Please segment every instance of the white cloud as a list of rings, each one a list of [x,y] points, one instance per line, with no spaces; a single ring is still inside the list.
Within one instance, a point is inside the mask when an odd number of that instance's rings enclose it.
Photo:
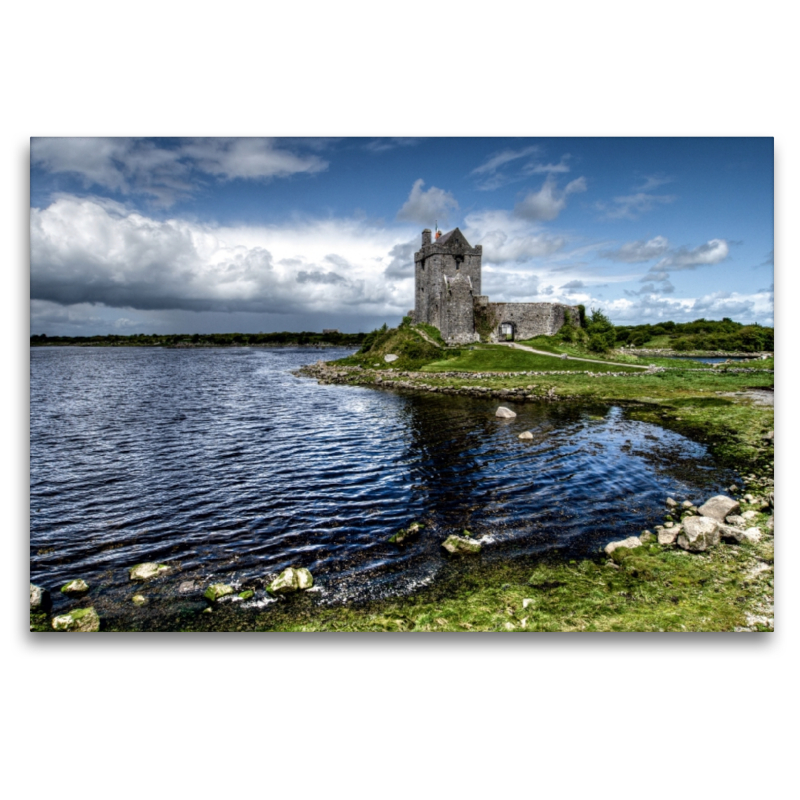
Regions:
[[[713,239],[695,248],[691,249],[684,247],[677,250],[655,265],[654,270],[679,270],[694,269],[699,266],[713,265],[721,262],[729,255],[728,243],[723,239]]]
[[[285,228],[269,227],[221,228],[173,219],[162,221],[90,199],[62,196],[45,209],[31,209],[31,299],[66,306],[89,304],[144,310],[179,309],[190,311],[251,312],[280,314],[333,312],[365,315],[394,315],[405,312],[413,296],[413,281],[386,282],[384,271],[393,262],[392,249],[408,239],[408,231],[399,236],[354,220],[314,221]]]
[[[532,221],[550,221],[556,218],[566,206],[567,196],[573,193],[586,191],[587,188],[585,178],[581,177],[567,184],[563,191],[558,189],[555,180],[549,176],[544,183],[539,191],[529,193],[523,201],[515,206],[514,212],[517,216]]]
[[[664,236],[656,236],[651,239],[635,241],[626,243],[616,250],[607,250],[600,253],[602,257],[618,262],[631,263],[639,263],[663,256],[669,248],[669,241]]]
[[[614,197],[612,202],[598,201],[594,207],[601,212],[601,218],[608,220],[627,219],[634,220],[657,205],[671,203],[677,198],[672,195],[657,195],[640,192],[631,195]]]
[[[413,222],[431,227],[436,220],[446,220],[450,213],[458,209],[458,204],[452,194],[436,187],[423,191],[424,179],[418,179],[414,183],[408,198],[397,214],[397,220]]]
[[[315,173],[327,168],[327,162],[313,153],[299,154],[291,151],[284,145],[278,146],[274,140],[259,138],[241,138],[177,139],[164,142],[142,139],[96,137],[92,138],[34,138],[31,142],[31,164],[45,169],[52,173],[65,173],[77,175],[85,188],[100,187],[126,195],[139,194],[149,196],[164,206],[169,206],[179,198],[192,194],[196,188],[195,172],[226,180],[238,178],[253,179],[271,179],[302,173]]]

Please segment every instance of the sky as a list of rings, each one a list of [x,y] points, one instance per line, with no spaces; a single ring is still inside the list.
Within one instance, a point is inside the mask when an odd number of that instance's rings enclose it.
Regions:
[[[471,245],[483,245],[483,292],[494,301],[557,302],[602,309],[616,325],[729,318],[747,324],[773,325],[773,138],[430,138],[32,138],[30,153],[30,333],[53,335],[304,331],[369,331],[382,324],[396,325],[413,305],[413,254],[420,246],[422,228],[461,229]]]

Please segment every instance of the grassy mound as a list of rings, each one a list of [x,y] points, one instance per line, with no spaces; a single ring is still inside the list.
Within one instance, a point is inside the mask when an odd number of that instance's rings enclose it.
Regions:
[[[429,362],[446,359],[449,354],[453,356],[458,355],[459,351],[446,351],[444,346],[435,345],[423,337],[413,324],[405,323],[397,328],[390,329],[385,326],[368,334],[361,349],[353,356],[333,362],[337,364],[363,367],[373,369],[417,370]],[[399,357],[391,362],[384,361],[386,355],[394,355]]]

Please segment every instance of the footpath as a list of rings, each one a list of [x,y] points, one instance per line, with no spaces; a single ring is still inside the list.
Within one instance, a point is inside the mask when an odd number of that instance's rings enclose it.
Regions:
[[[498,344],[544,356],[548,356],[554,358],[562,360],[568,360],[609,365],[608,364],[636,369],[648,370],[650,366],[637,365],[626,363],[590,359],[571,356],[563,354],[554,354],[550,352],[538,350],[528,346],[512,342],[500,342]]]

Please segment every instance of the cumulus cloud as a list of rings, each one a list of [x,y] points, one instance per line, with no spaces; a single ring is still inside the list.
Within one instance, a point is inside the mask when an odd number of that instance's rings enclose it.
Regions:
[[[611,202],[599,201],[595,204],[595,208],[601,212],[601,219],[610,220],[628,219],[635,220],[644,213],[648,212],[657,205],[671,203],[677,198],[672,195],[656,195],[641,191],[630,195],[614,197]]]
[[[566,206],[567,198],[570,194],[587,191],[585,178],[581,177],[568,183],[563,191],[558,189],[555,179],[548,176],[539,191],[529,193],[523,201],[515,206],[514,213],[521,218],[533,221],[550,221],[556,218]]]
[[[584,289],[585,285],[583,281],[579,280],[573,280],[565,284],[560,287],[561,290],[568,294],[572,294],[576,290]]]
[[[664,236],[657,236],[651,239],[629,242],[624,244],[616,250],[606,250],[599,253],[603,257],[617,262],[632,263],[639,263],[663,256],[669,248],[669,241]]]
[[[389,262],[384,271],[384,275],[390,279],[402,279],[413,278],[415,273],[414,254],[420,247],[421,242],[417,237],[411,241],[395,245],[389,252]]]
[[[397,214],[397,220],[414,222],[424,225],[431,226],[433,221],[440,219],[445,220],[450,213],[458,210],[458,204],[452,194],[436,187],[431,187],[425,192],[422,188],[425,184],[424,179],[418,179],[414,183],[408,198]]]
[[[728,243],[723,239],[713,239],[693,249],[682,247],[670,254],[655,266],[653,270],[691,270],[701,266],[713,265],[721,262],[729,255]]]
[[[392,261],[391,251],[398,244],[396,235],[349,220],[312,222],[298,228],[251,227],[221,228],[173,219],[161,221],[127,210],[117,204],[63,195],[45,209],[31,209],[31,299],[64,306],[91,304],[130,309],[268,313],[335,312],[389,315],[405,311],[412,293],[409,287],[386,282],[382,272]],[[333,246],[347,258],[330,251]]]
[[[145,195],[166,207],[196,190],[198,176],[212,176],[220,180],[281,178],[300,173],[315,173],[327,168],[327,162],[316,154],[292,152],[285,143],[279,146],[273,139],[252,138],[169,139],[163,140],[121,138],[34,138],[31,142],[31,165],[45,169],[50,172],[71,174],[79,178],[85,188],[99,187],[126,195]]]

